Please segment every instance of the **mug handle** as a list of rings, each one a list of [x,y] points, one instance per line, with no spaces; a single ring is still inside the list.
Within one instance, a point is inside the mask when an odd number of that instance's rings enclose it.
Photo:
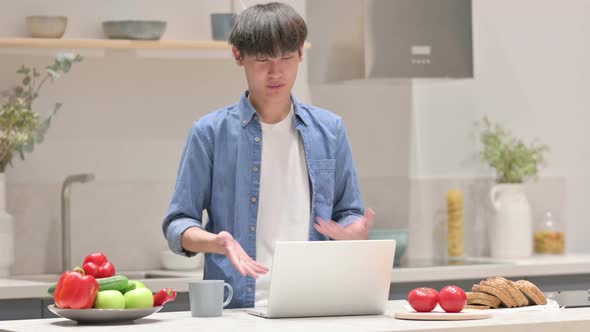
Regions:
[[[223,307],[226,307],[230,302],[233,296],[233,289],[231,285],[227,283],[223,283],[225,284],[223,285],[227,287],[229,292],[228,297],[223,303]]]

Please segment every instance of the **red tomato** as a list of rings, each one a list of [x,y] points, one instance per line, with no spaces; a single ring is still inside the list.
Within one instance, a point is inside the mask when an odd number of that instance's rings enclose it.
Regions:
[[[439,303],[441,307],[445,312],[454,313],[461,312],[464,308],[467,303],[467,296],[465,292],[458,286],[449,285],[440,290],[439,297]]]
[[[416,288],[409,292],[408,297],[408,301],[411,307],[418,312],[429,312],[433,310],[436,306],[438,302],[439,298],[439,294],[435,289],[422,287],[423,288]]]

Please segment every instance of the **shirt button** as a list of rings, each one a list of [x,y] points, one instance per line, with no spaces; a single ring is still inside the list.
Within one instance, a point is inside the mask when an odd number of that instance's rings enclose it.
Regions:
[[[246,120],[244,120],[242,121],[243,125],[245,125],[249,122]]]
[[[257,201],[256,197],[252,197],[251,200],[251,202],[255,203]]]
[[[252,292],[252,288],[248,287],[247,290],[248,293],[251,293]]]
[[[259,168],[258,170],[258,167],[255,166],[252,168],[253,172],[258,172]]]
[[[259,137],[255,137],[255,142],[259,142],[260,140],[260,138]]]
[[[250,231],[254,232],[255,231],[255,227],[253,226],[251,226],[250,229]]]

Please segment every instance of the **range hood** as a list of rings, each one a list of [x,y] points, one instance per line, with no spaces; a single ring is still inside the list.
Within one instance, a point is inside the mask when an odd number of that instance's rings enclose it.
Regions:
[[[310,29],[310,40],[313,46],[309,53],[309,75],[311,83],[329,82],[347,80],[392,78],[473,78],[472,0],[323,0],[307,2],[307,18]]]

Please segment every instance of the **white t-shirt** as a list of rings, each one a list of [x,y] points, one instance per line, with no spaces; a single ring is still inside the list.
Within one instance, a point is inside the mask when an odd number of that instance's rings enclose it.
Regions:
[[[261,123],[262,129],[262,152],[260,172],[260,186],[256,241],[256,260],[270,269],[276,241],[305,241],[309,240],[310,206],[310,193],[308,172],[303,142],[298,131],[294,126],[293,121],[294,114],[292,108],[288,115],[281,122],[274,124]],[[260,276],[256,279],[255,307],[267,305],[270,285],[270,272]]]

